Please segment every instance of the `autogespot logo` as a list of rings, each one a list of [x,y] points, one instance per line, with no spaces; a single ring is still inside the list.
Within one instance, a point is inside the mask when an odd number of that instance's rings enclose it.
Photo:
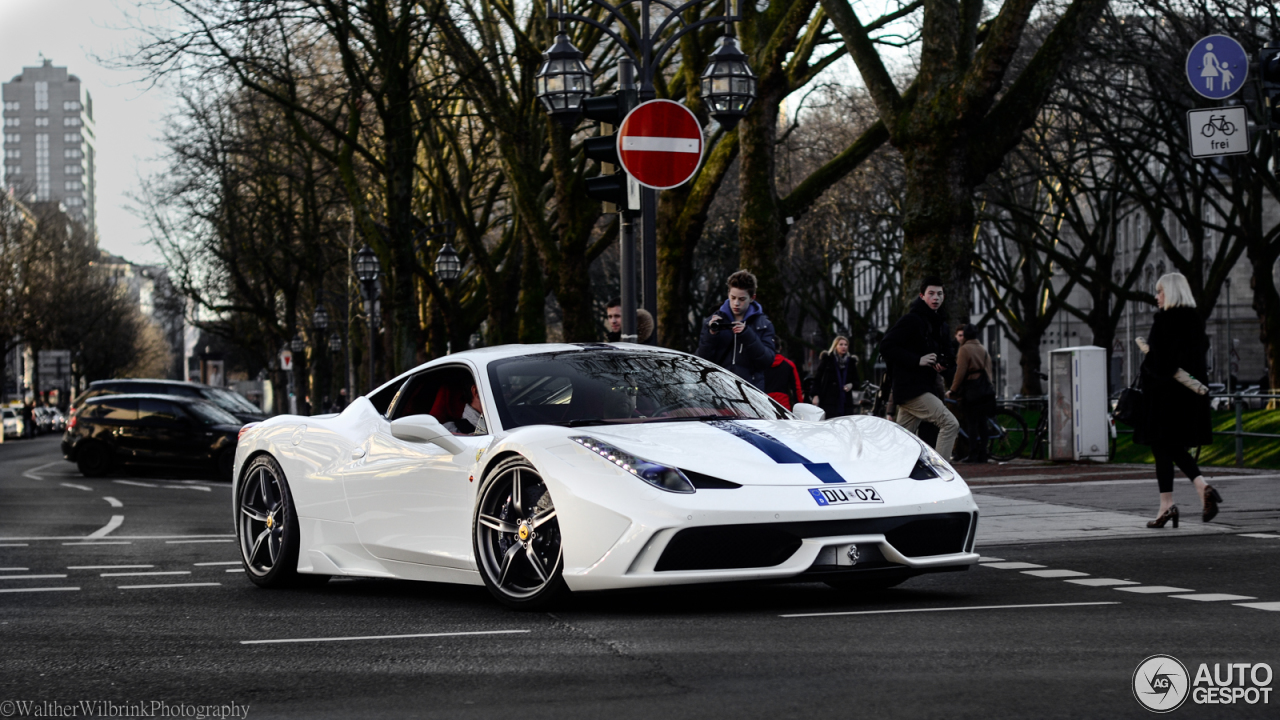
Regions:
[[[1141,662],[1133,674],[1132,687],[1135,698],[1148,710],[1159,713],[1171,712],[1181,706],[1188,698],[1189,676],[1184,664],[1170,655],[1154,655]]]

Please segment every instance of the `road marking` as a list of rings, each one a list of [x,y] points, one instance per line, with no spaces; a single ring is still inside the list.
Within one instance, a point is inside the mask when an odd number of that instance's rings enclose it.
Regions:
[[[166,544],[179,544],[202,543],[219,543],[232,542],[234,539],[229,538],[227,539],[207,539],[185,540],[170,540],[166,541]]]
[[[0,576],[0,580],[29,579],[59,579],[68,577],[64,574],[46,574],[42,575],[16,575]]]
[[[211,488],[206,486],[198,485],[165,485],[164,488],[173,489],[181,489],[211,492]]]
[[[999,558],[982,556],[978,559],[980,563],[993,562],[1003,562],[1005,559]]]
[[[57,591],[79,591],[80,587],[72,587],[69,586],[65,587],[26,588],[8,588],[0,589],[0,593],[38,592]]]
[[[0,568],[0,572],[24,572],[29,570],[29,568],[21,567],[8,567],[6,568]]]
[[[1079,603],[1025,604],[1007,605],[924,608],[863,611],[849,611],[795,614],[786,614],[778,616],[785,618],[797,618],[850,615],[867,615],[886,614],[978,610],[1009,609],[1063,607],[1106,605],[1121,604],[1118,602],[1083,602]]]
[[[38,475],[37,472],[61,463],[57,461],[42,465],[23,472],[23,476],[35,480],[41,481],[45,479]]]
[[[226,570],[223,572],[230,573],[241,573],[245,572],[244,568],[231,568]]]
[[[61,483],[60,486],[92,492],[92,488],[86,486],[70,483]]]
[[[1026,574],[1037,577],[1046,578],[1086,577],[1089,574],[1070,570],[1054,569],[1048,570],[1037,570],[1023,571],[1022,574]]]
[[[108,502],[110,506],[116,508],[123,507],[123,503],[114,497],[110,496],[104,496],[102,499]]]
[[[68,546],[82,546],[105,545],[122,545],[133,544],[129,541],[97,541],[95,542],[65,542],[61,545]]]
[[[513,630],[478,631],[443,633],[406,634],[402,635],[360,636],[333,637],[327,638],[308,638],[253,640],[240,641],[240,644],[267,644],[344,641],[420,638],[452,637],[515,634],[528,633],[532,631],[525,629]]]
[[[1181,593],[1191,593],[1195,590],[1166,586],[1140,586],[1138,587],[1120,587],[1114,588],[1120,591],[1148,594]]]
[[[1045,566],[1036,564],[1021,562],[1001,562],[997,563],[990,563],[982,564],[982,567],[986,567],[998,569],[1012,569],[1019,570],[1044,568]]]
[[[183,575],[191,575],[190,571],[155,571],[151,572],[113,572],[101,573],[99,577],[121,577],[144,576],[160,576]]]
[[[155,484],[136,481],[124,480],[113,480],[112,482],[125,485],[144,487],[157,488],[161,486]]]
[[[155,567],[151,564],[137,564],[133,565],[105,565],[83,566],[68,566],[67,570],[100,570],[123,569],[145,569]]]
[[[1238,606],[1269,611],[1280,611],[1280,602],[1260,602],[1256,603],[1237,603]]]
[[[1249,533],[1238,535],[1241,537],[1268,539],[1280,539],[1280,534],[1260,533]]]
[[[86,540],[98,539],[103,538],[123,524],[124,520],[124,515],[113,515],[107,525],[85,537]]]
[[[28,543],[6,543],[4,544],[0,544],[0,547],[28,547]]]
[[[136,585],[118,586],[118,589],[145,589],[168,588],[178,588],[201,587],[220,586],[222,583],[215,582],[207,583],[160,584]]]
[[[1200,601],[1209,602],[1225,601],[1248,600],[1255,600],[1257,597],[1218,593],[1202,593],[1200,594],[1176,595],[1169,596],[1175,598]]]
[[[195,563],[192,565],[199,567],[234,565],[241,565],[243,561],[228,561],[224,562],[207,562]]]
[[[1107,586],[1136,585],[1141,584],[1139,582],[1110,578],[1089,578],[1087,579],[1074,579],[1066,580],[1066,582],[1087,586],[1102,587]]]

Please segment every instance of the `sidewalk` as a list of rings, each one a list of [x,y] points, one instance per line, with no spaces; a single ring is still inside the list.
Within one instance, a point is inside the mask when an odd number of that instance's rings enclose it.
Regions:
[[[972,488],[981,512],[977,537],[978,547],[1047,542],[1057,542],[1126,537],[1154,537],[1161,533],[1177,532],[1186,535],[1245,533],[1274,533],[1280,551],[1280,474],[1273,470],[1207,468],[1206,477],[1224,496],[1220,514],[1211,524],[1200,521],[1201,502],[1191,483],[1180,475],[1175,478],[1174,499],[1182,513],[1180,528],[1148,529],[1144,524],[1155,516],[1158,505],[1158,491],[1153,466],[1130,464],[1073,464],[1020,460],[1004,464],[960,465],[957,469]]]

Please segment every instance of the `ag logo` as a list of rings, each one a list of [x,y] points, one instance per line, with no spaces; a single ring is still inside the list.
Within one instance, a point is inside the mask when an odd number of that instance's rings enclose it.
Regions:
[[[1135,698],[1148,710],[1159,713],[1171,712],[1181,706],[1187,698],[1189,687],[1189,675],[1184,665],[1174,657],[1167,655],[1154,655],[1141,662],[1133,674],[1132,687]]]

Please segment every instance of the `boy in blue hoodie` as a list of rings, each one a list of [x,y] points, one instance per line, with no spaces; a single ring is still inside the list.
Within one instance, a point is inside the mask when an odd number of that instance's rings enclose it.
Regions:
[[[765,373],[772,365],[775,355],[774,339],[775,329],[756,299],[757,280],[753,274],[745,270],[739,270],[728,277],[728,298],[718,311],[704,321],[696,355],[727,369],[763,391],[765,383]]]

